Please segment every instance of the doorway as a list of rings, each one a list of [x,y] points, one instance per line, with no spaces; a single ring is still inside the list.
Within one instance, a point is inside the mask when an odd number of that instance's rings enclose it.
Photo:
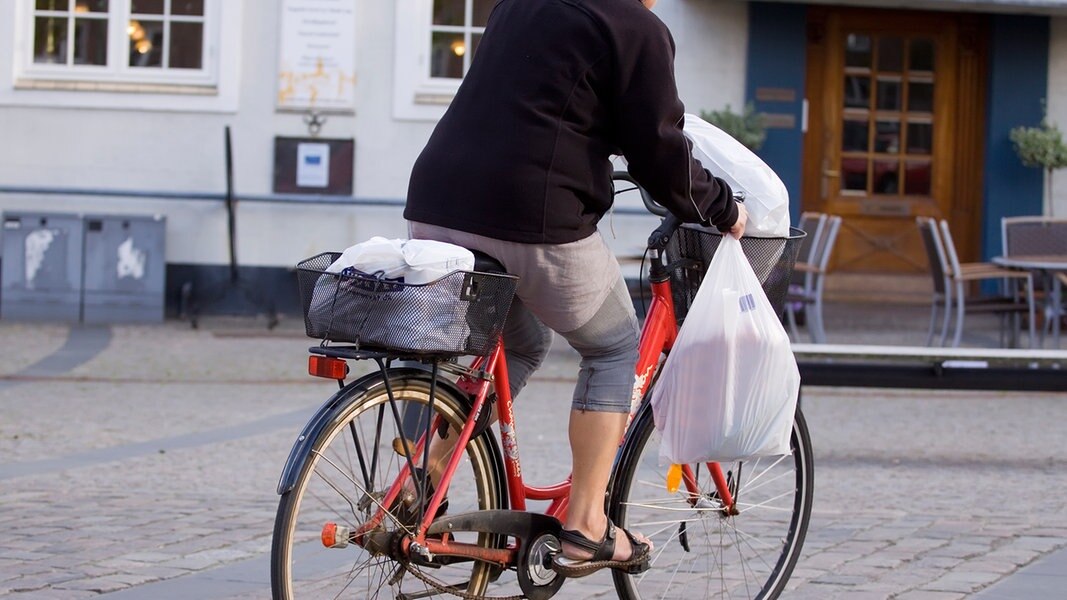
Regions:
[[[928,266],[915,222],[917,215],[948,219],[964,261],[977,255],[982,205],[982,170],[985,102],[986,36],[980,16],[930,12],[811,7],[809,11],[807,88],[808,120],[804,143],[803,209],[838,214],[844,218],[834,255],[834,270],[848,273],[915,274],[927,272]]]

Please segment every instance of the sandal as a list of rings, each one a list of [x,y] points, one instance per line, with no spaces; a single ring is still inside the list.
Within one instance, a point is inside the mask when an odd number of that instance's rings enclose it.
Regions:
[[[610,568],[632,574],[638,574],[648,569],[651,549],[649,544],[638,540],[628,531],[622,530],[631,543],[632,552],[629,558],[621,560],[613,560],[616,543],[616,532],[619,528],[609,519],[603,539],[598,543],[591,540],[576,530],[563,530],[560,535],[560,541],[569,543],[592,552],[593,556],[587,559],[570,559],[559,553],[553,559],[553,568],[558,574],[572,578],[583,577],[605,568]]]

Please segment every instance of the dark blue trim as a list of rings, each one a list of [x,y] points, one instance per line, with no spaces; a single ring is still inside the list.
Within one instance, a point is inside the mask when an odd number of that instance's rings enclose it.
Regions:
[[[1043,16],[998,15],[991,22],[990,62],[986,143],[983,223],[981,252],[984,259],[1001,254],[1000,220],[1003,216],[1036,215],[1042,212],[1044,187],[1042,170],[1023,166],[1015,152],[1009,137],[1011,129],[1018,126],[1037,126],[1043,118],[1042,100],[1046,97],[1048,87],[1049,19]]]
[[[803,100],[805,96],[807,35],[806,31],[807,9],[806,5],[766,2],[749,2],[749,28],[745,96],[747,102],[754,102],[757,112],[794,115],[795,127],[790,129],[778,128],[768,129],[767,141],[757,153],[781,178],[789,192],[792,223],[798,223],[801,210],[801,198],[803,147],[802,116]],[[756,101],[756,91],[759,87],[795,90],[795,99],[789,102],[777,101]]]

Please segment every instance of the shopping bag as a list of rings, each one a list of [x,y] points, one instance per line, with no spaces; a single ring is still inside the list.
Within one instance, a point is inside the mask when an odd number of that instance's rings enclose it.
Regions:
[[[790,216],[788,205],[788,191],[779,177],[760,157],[722,130],[692,114],[686,114],[682,132],[693,142],[692,152],[702,165],[727,182],[735,193],[742,192],[749,215],[745,233],[759,237],[786,237],[789,233]]]
[[[787,454],[800,383],[799,372],[789,338],[742,251],[739,240],[725,235],[709,266],[651,395],[655,425],[661,435],[660,458],[665,462],[683,464],[710,461],[730,461]]]

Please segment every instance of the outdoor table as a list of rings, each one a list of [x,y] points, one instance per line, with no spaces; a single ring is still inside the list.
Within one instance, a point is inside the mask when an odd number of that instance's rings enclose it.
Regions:
[[[1054,276],[1056,272],[1067,272],[1067,255],[1020,255],[1018,256],[999,256],[991,258],[993,263],[1009,268],[1036,271],[1042,274],[1046,284],[1046,289],[1051,289],[1050,305],[1047,313],[1052,320],[1053,339],[1055,346],[1059,348],[1060,334],[1060,319],[1063,314],[1062,289],[1059,278]]]

